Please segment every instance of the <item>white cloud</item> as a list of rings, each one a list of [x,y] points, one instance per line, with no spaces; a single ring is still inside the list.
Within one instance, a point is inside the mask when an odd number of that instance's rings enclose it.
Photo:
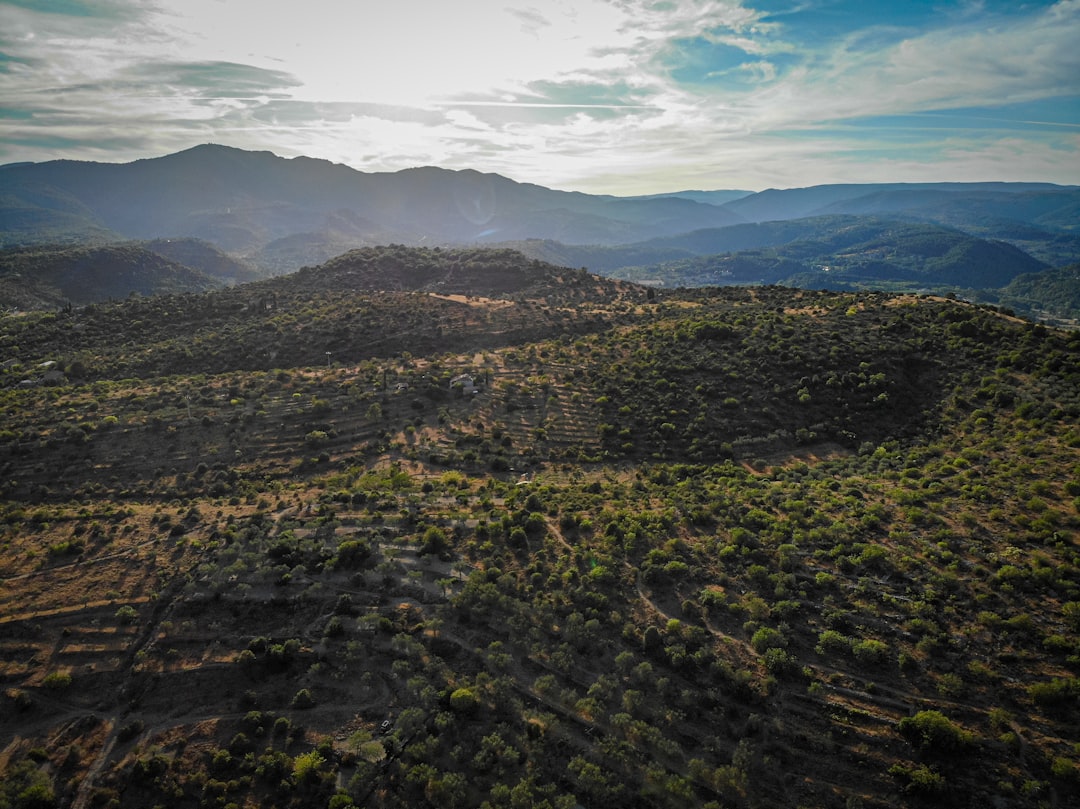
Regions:
[[[41,13],[30,3],[0,5],[0,93],[10,114],[0,117],[0,161],[62,156],[131,160],[212,140],[291,155],[305,153],[376,171],[426,164],[495,171],[517,179],[584,190],[635,193],[685,187],[758,187],[861,178],[886,170],[953,178],[994,172],[1080,183],[1080,161],[1072,133],[949,132],[927,135],[908,128],[901,146],[864,128],[845,130],[841,123],[871,117],[1004,104],[1080,94],[1080,0],[994,17],[974,3],[942,15],[935,29],[910,30],[900,39],[894,28],[862,28],[841,41],[817,42],[774,15],[767,24],[748,0],[476,0],[459,4],[436,0],[308,0],[301,5],[281,0],[194,0],[156,4],[110,0],[99,19]],[[681,49],[694,46],[708,59],[708,42],[729,57],[692,86],[679,84],[670,66]],[[920,159],[909,140],[930,137]]]
[[[1080,93],[1080,52],[1075,45],[1080,28],[1080,1],[1065,0],[1042,14],[1010,20],[990,29],[980,25],[945,28],[909,38],[882,50],[840,49],[827,57],[824,65],[793,74],[785,81],[786,86],[751,100],[764,120],[774,125],[799,124],[809,118],[823,120],[966,107],[982,107],[1056,96],[1069,87]]]

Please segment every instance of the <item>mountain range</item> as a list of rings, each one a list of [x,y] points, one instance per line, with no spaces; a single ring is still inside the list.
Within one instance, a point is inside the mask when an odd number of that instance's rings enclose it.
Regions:
[[[1068,267],[1080,260],[1080,188],[1042,183],[925,183],[837,184],[794,189],[689,191],[635,198],[560,191],[491,174],[426,167],[390,173],[368,173],[306,156],[292,159],[209,144],[167,156],[117,165],[63,160],[0,166],[0,286],[6,307],[34,300],[51,307],[58,295],[74,302],[176,290],[177,270],[163,271],[162,258],[193,270],[188,289],[199,290],[209,283],[231,284],[319,265],[353,248],[385,244],[510,246],[533,258],[626,278],[679,286],[744,283],[772,283],[842,289],[880,288],[957,292],[993,303],[1010,298],[1003,290],[1015,277]],[[146,279],[138,282],[78,271],[87,266],[86,249],[136,241],[145,252]],[[78,248],[58,270],[62,249]],[[48,261],[26,257],[47,248]],[[1038,302],[1043,311],[1054,309],[1053,300]],[[1057,315],[1066,319],[1074,314],[1068,307]]]

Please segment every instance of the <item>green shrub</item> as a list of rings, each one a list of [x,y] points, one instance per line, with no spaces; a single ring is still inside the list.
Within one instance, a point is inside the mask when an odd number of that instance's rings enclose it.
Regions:
[[[751,639],[751,646],[760,654],[764,654],[767,650],[786,647],[787,641],[781,632],[775,629],[768,627],[760,627],[753,635]]]
[[[880,640],[872,639],[855,642],[851,647],[851,651],[856,659],[862,663],[878,665],[887,661],[889,656],[889,646]]]
[[[1034,684],[1028,688],[1028,694],[1037,704],[1044,708],[1059,706],[1076,702],[1080,697],[1080,678],[1056,678],[1048,682]]]
[[[852,639],[835,630],[830,629],[819,632],[818,644],[814,647],[818,654],[824,655],[828,653],[849,653],[852,648]]]
[[[293,762],[293,775],[297,783],[310,783],[319,779],[320,775],[320,770],[326,761],[322,755],[317,751],[312,751],[296,756]]]
[[[939,794],[945,790],[946,784],[944,777],[936,771],[925,765],[908,766],[897,764],[889,768],[889,774],[906,781],[904,789],[908,792],[930,795]]]
[[[315,705],[315,701],[308,689],[304,688],[298,691],[294,696],[291,702],[291,707],[295,709],[312,709]]]
[[[939,711],[933,710],[924,710],[910,717],[906,717],[899,722],[898,727],[901,734],[921,751],[931,753],[947,753],[960,751],[973,743],[972,735],[956,725]]]

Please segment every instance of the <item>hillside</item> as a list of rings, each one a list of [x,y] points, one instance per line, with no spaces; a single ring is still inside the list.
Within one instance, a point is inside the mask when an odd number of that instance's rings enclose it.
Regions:
[[[1038,318],[1076,328],[1080,323],[1080,265],[1076,264],[1035,274],[1025,274],[1016,278],[996,296],[995,302],[1022,311],[1035,313]]]
[[[605,327],[604,319],[590,314],[592,306],[631,306],[649,294],[640,287],[530,260],[510,251],[393,247],[357,249],[318,268],[305,268],[296,274],[202,294],[161,296],[23,321],[9,321],[9,330],[0,340],[0,352],[15,344],[22,352],[49,354],[50,359],[78,366],[78,379],[162,376],[179,373],[220,373],[235,370],[268,370],[325,363],[327,350],[337,362],[360,362],[372,356],[392,357],[407,352],[418,355],[513,345],[564,331],[568,333]],[[511,296],[492,304],[468,299],[491,294]],[[17,372],[6,380],[10,384],[23,381]]]
[[[13,806],[354,806],[755,807],[1071,806],[1080,785],[1080,335],[1014,319],[998,309],[928,296],[737,287],[654,291],[500,251],[395,248],[366,248],[301,272],[234,288],[2,318],[0,386],[6,417],[0,436],[0,711],[0,799]]]
[[[207,290],[221,285],[222,281],[204,272],[172,260],[149,248],[134,244],[122,244],[93,247],[31,248],[0,251],[0,278],[11,291],[0,295],[0,305],[21,307],[20,294],[36,299],[32,308],[48,308],[68,304],[82,305],[135,294],[146,296]]]
[[[610,276],[628,280],[659,282],[672,288],[710,285],[775,284],[813,288],[848,289],[887,289],[946,292],[961,289],[998,289],[1020,274],[1041,272],[1048,266],[1007,242],[978,238],[956,229],[927,223],[862,216],[824,216],[801,219],[706,229],[636,244],[606,248],[582,248],[537,241],[516,244],[526,254],[547,260],[589,267]]]
[[[975,209],[977,218],[992,215],[997,218],[1052,225],[1059,224],[1075,225],[1075,206],[1080,189],[1043,183],[908,183],[840,184],[788,189],[770,189],[725,203],[724,207],[750,222],[764,222],[836,214],[877,215],[903,212],[912,216],[938,208],[946,210],[955,216],[965,209]],[[928,219],[939,221],[931,214]]]
[[[196,239],[154,239],[140,245],[150,251],[182,265],[198,271],[214,278],[222,284],[228,285],[256,280],[263,275],[249,264],[237,260],[210,244]]]

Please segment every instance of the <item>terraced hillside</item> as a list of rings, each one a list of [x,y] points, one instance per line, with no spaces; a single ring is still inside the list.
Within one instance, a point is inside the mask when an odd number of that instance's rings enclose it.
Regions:
[[[473,288],[366,290],[395,277],[385,264],[346,289],[340,265],[195,298],[152,299],[3,321],[5,423],[0,438],[0,541],[1,799],[11,806],[823,806],[1069,806],[1080,787],[1080,430],[1080,337],[958,302],[919,296],[806,292],[773,288],[654,292],[524,263],[510,293],[498,291],[507,254],[474,261]],[[291,334],[294,350],[256,351],[270,333]],[[418,253],[414,279],[435,254]]]

